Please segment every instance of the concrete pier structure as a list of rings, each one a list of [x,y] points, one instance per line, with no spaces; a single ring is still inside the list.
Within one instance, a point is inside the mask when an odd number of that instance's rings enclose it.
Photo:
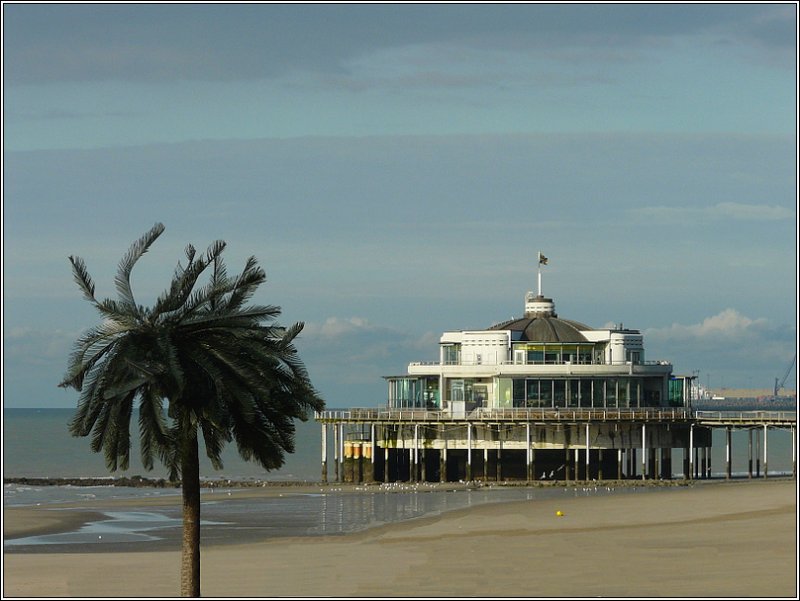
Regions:
[[[333,427],[336,481],[393,481],[524,480],[597,480],[605,478],[659,479],[673,477],[673,449],[683,453],[682,477],[689,479],[711,477],[712,429],[727,428],[726,474],[731,475],[730,429],[749,428],[756,437],[755,455],[751,447],[749,472],[759,477],[762,461],[767,475],[768,430],[773,427],[794,428],[797,416],[761,413],[729,415],[692,411],[696,376],[675,375],[669,361],[647,359],[642,332],[617,324],[599,329],[557,316],[554,300],[541,294],[541,267],[548,262],[540,252],[538,292],[525,294],[523,316],[500,322],[487,328],[444,332],[440,338],[436,361],[410,362],[404,375],[387,376],[387,398],[385,408],[324,411],[316,415],[327,441],[327,428]],[[323,450],[323,478],[327,478],[327,456]],[[370,449],[370,461],[365,460],[364,448]]]

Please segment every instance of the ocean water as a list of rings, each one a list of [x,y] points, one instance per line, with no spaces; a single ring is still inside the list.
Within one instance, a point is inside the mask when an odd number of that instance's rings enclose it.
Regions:
[[[140,458],[136,417],[134,413],[131,425],[131,457],[129,469],[112,473],[106,468],[103,453],[93,453],[90,448],[90,437],[73,437],[68,433],[67,424],[74,413],[74,409],[25,409],[3,408],[3,477],[44,477],[61,478],[129,476],[139,475],[150,478],[167,477],[167,470],[155,460],[153,471],[144,470]],[[254,479],[276,481],[319,481],[321,477],[321,426],[311,419],[306,422],[296,422],[295,453],[287,454],[284,466],[279,470],[268,472],[256,464],[242,460],[238,455],[234,444],[227,445],[223,453],[224,469],[215,471],[201,451],[201,478],[226,478],[240,480]]]
[[[132,439],[131,464],[128,470],[112,473],[107,470],[102,454],[90,452],[90,437],[76,438],[68,434],[67,425],[74,409],[5,409],[3,413],[3,477],[100,477],[140,475],[151,478],[163,478],[168,473],[157,461],[152,472],[145,471],[140,461],[135,416],[132,420]],[[307,422],[296,422],[295,453],[287,454],[284,466],[278,470],[268,472],[256,464],[242,460],[238,455],[234,444],[228,444],[223,453],[224,468],[217,472],[201,453],[201,477],[206,478],[300,482],[318,482],[321,478],[321,425],[310,418]],[[767,447],[768,470],[770,474],[787,474],[792,472],[792,435],[788,429],[769,429]],[[735,475],[747,475],[749,450],[748,431],[734,430],[732,436],[732,468]],[[725,476],[725,434],[721,428],[713,432],[712,476]],[[753,434],[753,453],[763,462],[763,430]],[[673,469],[677,477],[681,474],[683,452],[679,449],[673,451]],[[332,436],[328,436],[329,480],[333,478],[333,462]]]

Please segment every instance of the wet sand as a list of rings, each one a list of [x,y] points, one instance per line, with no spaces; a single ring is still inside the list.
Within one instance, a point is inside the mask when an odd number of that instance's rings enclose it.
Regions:
[[[797,597],[797,482],[792,480],[717,482],[661,490],[653,494],[582,497],[489,504],[372,529],[356,534],[334,537],[274,539],[263,543],[204,546],[202,553],[202,594],[211,597],[247,597],[251,596],[404,597]],[[168,551],[97,553],[4,553],[3,596],[31,597],[142,596],[173,597],[179,594],[180,550]],[[4,510],[4,533],[55,532],[72,526],[57,521],[75,519],[76,512],[63,511],[49,524],[36,523],[42,512],[34,508]],[[273,494],[268,491],[246,491],[250,494]]]

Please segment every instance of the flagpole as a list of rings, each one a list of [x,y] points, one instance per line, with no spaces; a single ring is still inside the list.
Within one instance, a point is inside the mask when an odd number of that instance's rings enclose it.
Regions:
[[[538,271],[538,295],[536,296],[542,297],[542,278],[541,267],[542,263],[541,258],[542,255],[540,251],[538,254],[538,265],[537,263]]]

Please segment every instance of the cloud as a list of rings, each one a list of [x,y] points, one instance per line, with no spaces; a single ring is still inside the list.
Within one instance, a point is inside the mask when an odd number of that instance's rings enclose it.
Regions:
[[[364,318],[354,317],[347,318],[329,317],[321,324],[310,323],[305,325],[303,332],[305,336],[328,340],[337,338],[362,331],[374,331],[378,328],[369,324],[368,320]]]
[[[361,406],[379,406],[386,402],[386,385],[382,376],[405,373],[409,363],[420,359],[433,360],[438,356],[438,337],[430,333],[421,334],[401,331],[395,328],[377,325],[362,317],[329,317],[320,323],[309,322],[298,339],[297,348],[307,367],[313,383],[330,407]]]
[[[647,329],[644,334],[649,359],[668,359],[674,364],[678,373],[687,373],[698,370],[706,374],[713,374],[712,387],[724,386],[743,387],[769,387],[772,383],[769,374],[777,374],[784,370],[796,349],[796,324],[777,324],[766,318],[751,318],[732,308],[728,308],[695,324],[684,324],[674,323],[668,327]]]
[[[791,7],[659,5],[650,6],[568,5],[408,5],[238,5],[234,6],[157,4],[153,5],[10,5],[4,6],[4,76],[7,83],[116,80],[161,81],[178,79],[224,81],[273,77],[295,71],[342,72],[347,61],[384,49],[441,42],[462,49],[523,51],[572,48],[564,57],[574,56],[575,47],[594,50],[584,55],[593,61],[609,59],[606,50],[660,44],[674,36],[710,35],[729,44],[745,43],[756,50],[791,49],[795,41]]]
[[[796,211],[787,207],[778,205],[756,204],[733,202],[721,202],[714,205],[705,207],[685,207],[654,206],[630,209],[629,214],[637,220],[649,221],[654,220],[664,223],[684,223],[731,220],[742,221],[773,221],[792,220],[796,219]]]
[[[770,328],[767,318],[750,319],[734,309],[728,308],[713,316],[707,318],[699,323],[687,325],[675,323],[665,328],[656,328],[647,330],[648,338],[685,341],[709,340],[715,342],[721,339],[744,338],[757,338]]]
[[[41,330],[27,326],[14,326],[4,331],[3,336],[4,355],[8,358],[13,357],[18,363],[29,365],[51,365],[55,362],[63,362],[64,367],[73,343],[79,336],[80,332],[70,332],[58,329],[54,330]]]

